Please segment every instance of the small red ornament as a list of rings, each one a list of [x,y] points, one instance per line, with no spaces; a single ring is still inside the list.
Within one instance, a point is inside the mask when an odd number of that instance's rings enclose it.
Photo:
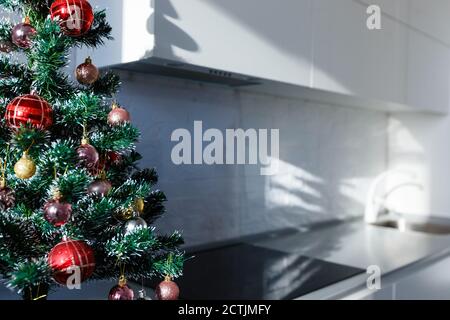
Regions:
[[[172,281],[170,276],[166,276],[164,281],[161,282],[156,288],[155,294],[159,301],[160,300],[178,300],[179,296],[179,289],[178,285],[174,282]]]
[[[122,108],[115,103],[114,103],[112,107],[112,109],[108,115],[108,124],[112,125],[113,126],[120,125],[124,123],[127,123],[131,121],[131,118],[129,112],[123,108]]]
[[[72,206],[70,203],[62,202],[61,199],[61,195],[59,191],[55,191],[54,198],[46,203],[43,208],[44,212],[44,218],[50,223],[56,227],[59,227],[67,223],[71,216],[72,210]]]
[[[64,240],[59,243],[52,249],[48,255],[48,262],[53,271],[53,277],[58,284],[66,285],[69,277],[73,275],[76,268],[79,268],[80,274],[80,281],[82,282],[89,278],[93,274],[95,267],[95,260],[94,253],[91,247],[84,242],[79,240]]]
[[[24,49],[28,49],[31,46],[32,40],[36,33],[36,31],[32,25],[31,27],[30,20],[27,16],[24,21],[25,22],[17,24],[12,30],[11,33],[11,38],[13,43],[17,46]]]
[[[108,300],[133,300],[134,298],[134,292],[126,283],[126,279],[122,276],[119,280],[119,284],[113,287],[110,291],[108,296]]]
[[[89,140],[85,138],[82,141],[81,145],[77,148],[77,152],[80,163],[81,164],[87,168],[91,170],[96,168],[97,165],[99,160],[99,154],[97,150],[93,146],[89,144]]]
[[[29,94],[17,97],[10,102],[7,107],[5,117],[10,128],[18,129],[21,125],[30,124],[35,128],[44,130],[50,127],[53,123],[53,110],[49,103],[42,98],[35,94]]]
[[[91,59],[89,56],[85,61],[85,62],[79,65],[76,69],[75,74],[77,81],[81,84],[86,85],[90,85],[97,81],[99,77],[99,71],[97,67],[93,64]]]
[[[121,164],[123,160],[123,158],[121,154],[117,152],[111,151],[110,151],[106,153],[106,156],[101,158],[99,162],[98,170],[97,175],[103,170],[107,170],[111,168],[111,166],[117,166]]]
[[[50,13],[52,20],[56,19],[60,21],[60,27],[63,33],[69,36],[80,36],[89,31],[94,20],[94,15],[92,7],[87,0],[55,0],[50,8]]]
[[[123,158],[121,154],[117,152],[111,151],[107,153],[107,161],[109,165],[120,165],[122,162]]]

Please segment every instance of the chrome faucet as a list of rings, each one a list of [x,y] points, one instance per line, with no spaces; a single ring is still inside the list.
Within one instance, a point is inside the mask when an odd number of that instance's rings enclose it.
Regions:
[[[376,177],[371,185],[367,194],[364,219],[366,223],[372,224],[377,222],[380,214],[385,214],[389,213],[389,209],[386,205],[386,200],[389,195],[400,188],[407,185],[411,185],[416,186],[419,188],[423,188],[423,186],[417,182],[417,176],[413,173],[394,169],[386,171]],[[399,184],[383,194],[382,196],[377,196],[378,187],[387,177],[394,173],[398,173],[408,177],[412,180]]]

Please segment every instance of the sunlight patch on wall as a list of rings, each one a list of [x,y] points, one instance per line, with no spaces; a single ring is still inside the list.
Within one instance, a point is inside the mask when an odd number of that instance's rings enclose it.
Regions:
[[[300,168],[279,159],[279,175],[267,176],[266,185],[266,206],[270,209],[281,207],[299,208],[305,211],[319,213],[325,212],[323,206],[320,204],[322,196],[321,190],[319,190],[324,183],[322,179]]]

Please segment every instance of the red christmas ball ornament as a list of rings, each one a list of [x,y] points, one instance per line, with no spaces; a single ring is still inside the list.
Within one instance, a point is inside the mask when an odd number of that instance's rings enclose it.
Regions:
[[[53,110],[49,103],[42,98],[35,94],[28,94],[17,97],[10,102],[7,107],[5,116],[7,124],[12,128],[17,129],[22,125],[29,124],[35,128],[44,130],[50,127],[53,123]]]
[[[97,81],[99,77],[99,71],[97,67],[93,64],[91,59],[89,56],[85,61],[85,62],[79,65],[76,69],[75,74],[77,81],[81,84],[86,85],[90,85]]]
[[[91,170],[96,168],[97,165],[99,160],[99,154],[97,150],[93,146],[89,144],[89,140],[85,138],[82,141],[81,145],[77,148],[77,152],[79,160],[80,160],[80,164]]]
[[[123,158],[121,154],[117,152],[111,151],[107,153],[107,159],[109,164],[112,165],[120,165],[122,162]]]
[[[122,108],[115,103],[114,103],[112,107],[112,109],[108,115],[108,124],[112,125],[113,126],[119,125],[130,122],[131,118],[129,112],[123,108]]]
[[[123,158],[121,154],[117,152],[112,151],[106,152],[106,156],[101,159],[100,160],[99,167],[99,171],[103,170],[107,170],[112,166],[117,166],[121,164],[123,160]]]
[[[119,281],[119,284],[113,287],[110,291],[108,296],[108,300],[133,300],[134,298],[134,292],[126,283],[126,279],[122,276]]]
[[[58,20],[63,33],[69,36],[80,36],[89,31],[94,20],[94,13],[91,5],[85,0],[55,0],[50,7],[50,15],[53,20]]]
[[[89,278],[93,274],[95,267],[95,260],[94,253],[91,247],[84,242],[79,240],[64,240],[59,243],[52,249],[48,255],[48,262],[53,271],[53,277],[55,281],[66,286],[68,278],[74,274],[74,270],[78,268],[80,275],[80,281],[82,282]]]
[[[56,227],[59,227],[67,223],[71,216],[72,212],[72,204],[61,201],[61,195],[59,191],[55,191],[53,199],[45,203],[43,210],[44,210],[44,218],[50,223]]]
[[[167,276],[166,276],[164,281],[161,282],[156,288],[155,293],[158,300],[178,300],[179,296],[179,288],[177,284],[171,280],[171,277]]]
[[[11,39],[14,44],[19,47],[24,49],[28,49],[31,46],[32,40],[36,33],[36,31],[32,25],[30,24],[30,20],[27,16],[24,21],[25,22],[17,24],[12,30],[11,33]]]

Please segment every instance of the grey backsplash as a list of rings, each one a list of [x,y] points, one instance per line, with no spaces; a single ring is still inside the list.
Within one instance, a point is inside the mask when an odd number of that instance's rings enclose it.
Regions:
[[[366,193],[371,180],[386,168],[386,139],[387,114],[362,109],[341,107],[313,102],[259,94],[247,93],[221,86],[200,84],[187,81],[121,71],[123,86],[119,95],[119,102],[131,112],[133,123],[141,129],[142,137],[137,150],[143,154],[142,167],[156,167],[160,176],[159,188],[165,192],[168,198],[166,215],[156,223],[163,233],[175,229],[182,231],[188,246],[241,237],[247,235],[289,227],[295,227],[337,218],[342,219],[362,215]],[[178,128],[186,128],[192,131],[194,120],[202,120],[204,129],[215,128],[222,130],[237,128],[280,128],[280,172],[273,176],[260,176],[259,166],[251,165],[174,165],[171,160],[171,149],[177,143],[169,141],[172,131]]]

